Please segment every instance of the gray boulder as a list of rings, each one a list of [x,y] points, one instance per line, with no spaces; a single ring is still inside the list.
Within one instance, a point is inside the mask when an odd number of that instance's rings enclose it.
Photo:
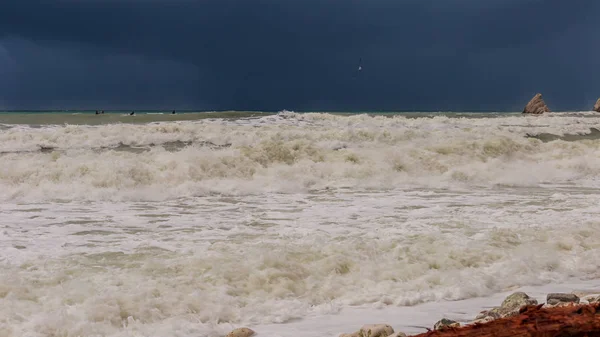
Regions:
[[[445,328],[460,327],[460,323],[456,322],[456,321],[444,318],[443,317],[440,321],[436,322],[434,326],[434,330],[439,330]]]
[[[551,293],[547,295],[547,298],[546,303],[549,305],[557,305],[561,303],[573,303],[577,304],[580,302],[580,298],[576,295],[575,294],[561,293]]]
[[[484,311],[479,314],[475,319],[475,323],[485,323],[491,321],[495,319],[513,316],[518,314],[520,309],[525,306],[534,305],[538,304],[537,300],[533,299],[523,292],[516,292],[505,298],[500,307],[496,307],[488,311]]]

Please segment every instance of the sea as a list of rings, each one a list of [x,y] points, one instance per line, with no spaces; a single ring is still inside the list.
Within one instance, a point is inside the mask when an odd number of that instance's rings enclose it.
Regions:
[[[218,337],[238,327],[252,328],[258,337],[323,337],[355,332],[364,324],[386,323],[408,334],[423,333],[442,317],[468,323],[482,310],[499,305],[507,294],[522,290],[544,302],[547,292],[600,291],[600,114],[591,112],[554,112],[539,116],[505,113],[409,112],[402,113],[192,112],[137,112],[133,117],[124,112],[0,112],[0,337],[77,337],[81,336],[140,337]]]

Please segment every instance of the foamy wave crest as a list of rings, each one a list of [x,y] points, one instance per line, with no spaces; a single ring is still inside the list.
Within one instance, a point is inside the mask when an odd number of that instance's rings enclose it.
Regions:
[[[543,195],[544,205],[528,205],[514,196],[481,194],[465,201],[468,207],[454,204],[460,196],[377,194],[351,197],[339,206],[340,199],[330,196],[325,207],[318,207],[322,200],[295,199],[285,195],[263,203],[260,198],[224,203],[216,198],[205,204],[187,204],[186,212],[174,213],[182,204],[147,204],[141,209],[117,204],[113,210],[83,204],[42,206],[32,221],[30,212],[14,213],[30,231],[22,239],[23,229],[8,229],[18,248],[4,248],[2,256],[8,259],[0,274],[0,315],[16,318],[0,328],[7,336],[86,335],[127,336],[139,334],[146,336],[221,336],[234,326],[285,322],[310,315],[334,314],[349,306],[383,307],[412,305],[429,301],[462,299],[488,295],[518,286],[566,281],[571,276],[598,277],[600,237],[593,235],[597,230],[597,197],[564,198],[559,195]],[[587,206],[590,219],[580,218],[576,226],[566,219],[583,212],[579,209],[564,213],[554,212],[554,208]],[[45,225],[47,217],[69,214],[72,220],[59,226]],[[428,197],[440,198],[430,207],[410,209],[410,203],[424,204]],[[159,225],[134,221],[141,216],[164,220]],[[506,208],[495,208],[494,200],[511,204]],[[252,219],[243,219],[237,214],[252,214]],[[400,213],[396,205],[407,205]],[[80,215],[88,221],[75,221]],[[479,202],[490,207],[478,207]],[[268,220],[275,216],[283,220]],[[460,214],[449,220],[451,214]]]
[[[277,115],[251,119],[226,120],[216,119],[197,122],[159,123],[138,125],[122,124],[95,126],[58,126],[43,128],[20,127],[0,130],[0,196],[3,200],[36,199],[111,199],[156,200],[213,193],[248,194],[266,192],[301,192],[318,189],[351,187],[377,189],[412,187],[441,187],[455,185],[483,186],[504,185],[531,186],[546,183],[563,183],[584,182],[591,185],[600,172],[599,139],[584,136],[600,125],[600,119],[592,115],[544,117],[450,118],[441,116],[428,118],[353,116],[338,116],[330,114],[302,114],[283,112]],[[554,136],[550,141],[543,136],[549,134]]]

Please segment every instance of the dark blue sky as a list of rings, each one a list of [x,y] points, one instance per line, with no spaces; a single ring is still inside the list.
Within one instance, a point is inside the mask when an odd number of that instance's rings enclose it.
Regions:
[[[299,110],[483,110],[520,111],[529,98],[539,91],[553,110],[589,110],[600,95],[600,0],[176,0],[5,0],[0,3],[0,109],[111,108]],[[356,71],[360,57],[364,69],[359,75]]]

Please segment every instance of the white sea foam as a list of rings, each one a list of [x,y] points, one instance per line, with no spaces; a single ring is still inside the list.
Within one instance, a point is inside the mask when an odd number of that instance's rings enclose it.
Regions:
[[[441,116],[430,118],[344,116],[285,113],[275,116],[247,119],[137,125],[61,126],[34,128],[19,126],[0,130],[0,227],[0,336],[219,336],[236,326],[249,325],[265,336],[331,336],[350,331],[380,316],[373,310],[385,308],[387,313],[408,313],[403,307],[438,301],[467,299],[468,315],[481,309],[482,302],[468,302],[479,296],[495,296],[510,289],[600,278],[599,230],[600,195],[597,185],[599,139],[543,142],[526,134],[584,134],[598,126],[600,118],[586,114],[545,117],[450,118]],[[403,316],[387,324],[408,327],[413,318]],[[432,311],[429,324],[442,317]],[[356,326],[341,327],[352,319]],[[41,145],[54,151],[38,151]]]

